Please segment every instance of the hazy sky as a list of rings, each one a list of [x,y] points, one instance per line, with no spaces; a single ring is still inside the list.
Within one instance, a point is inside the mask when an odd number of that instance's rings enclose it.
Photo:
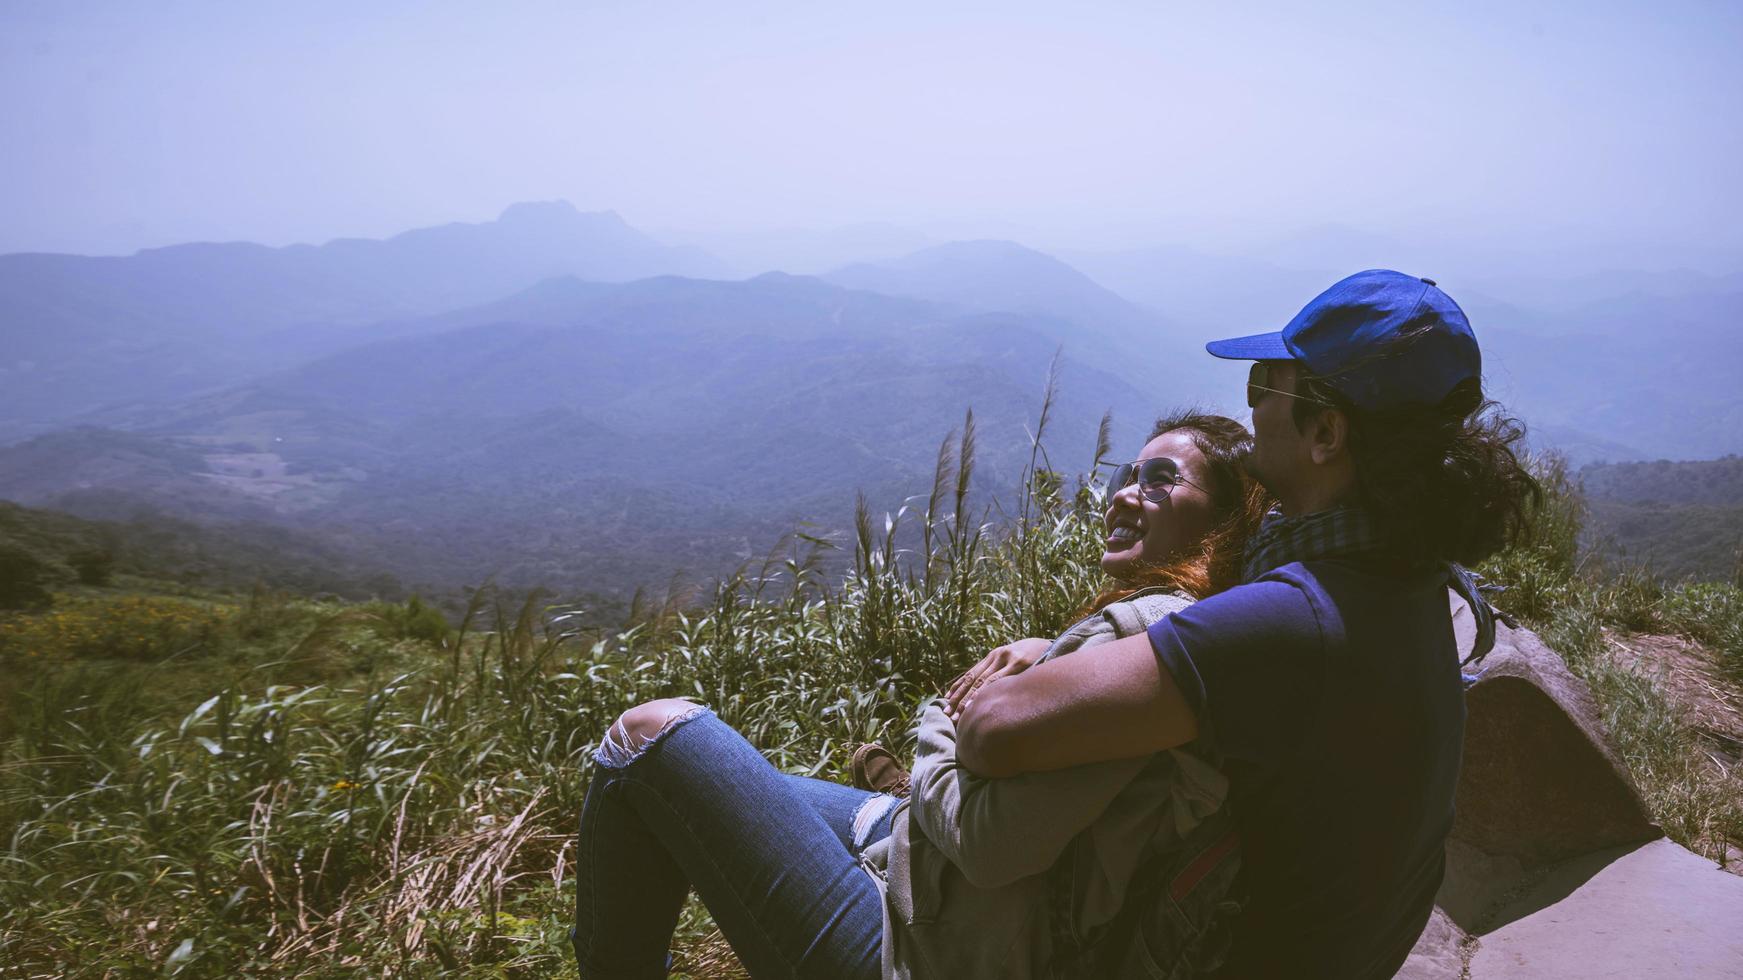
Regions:
[[[1653,263],[1743,268],[1743,5],[1735,2],[1347,4],[796,2],[311,3],[94,3],[0,0],[0,249],[115,253],[186,240],[322,241],[457,220],[486,220],[515,200],[562,198],[664,233],[882,220],[947,235],[1020,235],[1039,244],[1094,246],[1168,241],[1232,245],[1322,223],[1538,251],[1599,248]]]

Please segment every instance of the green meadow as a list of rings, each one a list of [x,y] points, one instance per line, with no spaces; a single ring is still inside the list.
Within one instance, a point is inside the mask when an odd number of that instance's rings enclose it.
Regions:
[[[1037,466],[1015,506],[993,509],[969,492],[975,452],[972,418],[964,437],[945,441],[931,491],[889,511],[862,501],[846,542],[793,534],[770,555],[707,589],[639,599],[609,624],[564,596],[476,588],[462,617],[419,603],[344,603],[268,590],[216,593],[139,575],[72,574],[45,587],[35,609],[0,614],[0,959],[5,976],[573,976],[567,945],[572,837],[598,737],[619,711],[648,698],[681,696],[705,701],[788,771],[841,779],[853,744],[875,738],[903,747],[920,703],[999,641],[1060,631],[1098,587],[1100,489]],[[1497,604],[1540,632],[1595,689],[1622,752],[1670,836],[1714,858],[1743,841],[1743,789],[1648,666],[1606,654],[1616,636],[1671,633],[1696,639],[1728,691],[1743,690],[1743,593],[1733,581],[1669,584],[1581,552],[1585,501],[1559,460],[1537,463],[1550,493],[1527,538],[1481,570],[1503,590]],[[731,975],[736,964],[696,906],[682,923],[678,967],[693,976]]]

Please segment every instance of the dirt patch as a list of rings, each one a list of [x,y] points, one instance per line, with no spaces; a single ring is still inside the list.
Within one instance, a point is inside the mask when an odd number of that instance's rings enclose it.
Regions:
[[[232,453],[206,453],[204,460],[208,471],[198,476],[270,507],[281,514],[292,514],[312,510],[331,503],[343,489],[340,481],[350,477],[345,473],[334,474],[292,473],[286,460],[274,453]]]
[[[212,453],[204,457],[211,472],[227,477],[248,478],[259,480],[286,481],[297,479],[290,476],[287,462],[280,456],[274,453]]]
[[[1685,637],[1667,635],[1606,633],[1606,651],[1616,663],[1634,668],[1651,677],[1698,739],[1698,750],[1715,784],[1743,789],[1743,690],[1725,678],[1714,652]],[[1743,847],[1734,835],[1728,840],[1720,830],[1719,839],[1707,841],[1718,852],[1706,855],[1717,859],[1722,869],[1743,877]]]
[[[1662,690],[1681,710],[1685,721],[1733,763],[1743,759],[1743,692],[1725,680],[1718,667],[1715,655],[1697,642],[1679,636],[1611,634],[1609,638],[1611,653],[1643,668],[1648,675],[1658,679]]]

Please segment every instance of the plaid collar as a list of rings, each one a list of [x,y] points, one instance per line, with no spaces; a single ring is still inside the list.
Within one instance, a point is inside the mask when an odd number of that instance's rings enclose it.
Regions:
[[[1249,582],[1274,569],[1293,562],[1384,551],[1384,545],[1368,511],[1346,506],[1295,517],[1285,517],[1277,508],[1268,513],[1246,548],[1242,581]],[[1495,644],[1495,621],[1498,616],[1510,626],[1516,625],[1489,605],[1476,575],[1454,562],[1445,562],[1442,567],[1449,587],[1466,601],[1474,617],[1476,636],[1472,652],[1460,664],[1469,666],[1488,654]],[[1477,679],[1474,673],[1464,674],[1467,687]]]
[[[1250,582],[1266,572],[1292,562],[1344,556],[1380,550],[1383,545],[1370,515],[1364,510],[1351,507],[1339,507],[1334,509],[1288,518],[1275,509],[1268,514],[1246,548],[1242,580]]]

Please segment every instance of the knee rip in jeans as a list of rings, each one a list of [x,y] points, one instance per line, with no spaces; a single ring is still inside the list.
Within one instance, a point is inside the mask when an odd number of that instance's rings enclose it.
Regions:
[[[626,727],[621,716],[611,725],[595,753],[595,760],[598,764],[615,769],[627,767],[680,725],[709,710],[705,705],[692,705],[687,708],[669,715],[658,730],[651,736],[640,738]]]
[[[864,848],[879,822],[902,800],[888,794],[878,794],[867,798],[857,809],[853,818],[851,833],[853,848]]]

